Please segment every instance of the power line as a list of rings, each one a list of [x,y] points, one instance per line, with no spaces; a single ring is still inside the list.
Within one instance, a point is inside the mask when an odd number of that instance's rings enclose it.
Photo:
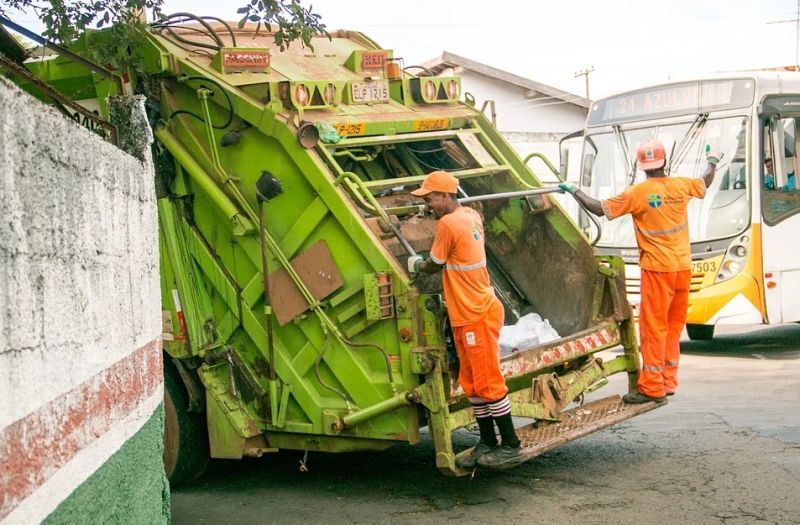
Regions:
[[[595,71],[594,66],[591,66],[591,68],[584,69],[578,72],[576,72],[574,78],[577,78],[581,76],[585,76],[585,84],[586,98],[588,99],[590,98],[589,91],[589,74]]]
[[[800,71],[800,0],[798,0],[797,5],[797,12],[796,17],[792,19],[777,21],[769,22],[766,24],[777,24],[791,22],[795,23],[796,27],[795,48],[796,46],[795,67],[795,71]]]
[[[466,27],[532,27],[557,24],[570,25],[591,25],[595,26],[599,24],[618,24],[626,22],[647,23],[652,22],[661,24],[675,22],[689,22],[694,21],[748,19],[759,18],[769,18],[777,16],[787,16],[793,14],[790,12],[780,12],[776,13],[698,17],[689,17],[673,18],[666,20],[662,18],[638,18],[625,20],[620,18],[579,20],[573,18],[563,19],[537,19],[536,23],[526,22],[474,22],[424,23],[366,24],[352,24],[358,27],[365,28],[395,28],[405,29],[409,28]]]

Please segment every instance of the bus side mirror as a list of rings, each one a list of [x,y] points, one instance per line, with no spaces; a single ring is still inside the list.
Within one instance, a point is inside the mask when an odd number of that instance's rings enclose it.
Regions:
[[[581,174],[581,185],[585,187],[590,186],[593,167],[596,156],[592,153],[585,153],[583,161],[583,168]]]
[[[795,140],[795,124],[793,118],[782,119],[779,117],[771,117],[769,125],[772,151],[776,153],[773,157],[773,161],[775,177],[775,188],[780,188],[788,184],[788,173],[794,172],[794,157],[787,155],[795,152],[794,142]]]
[[[562,148],[560,154],[560,160],[559,169],[560,177],[563,182],[567,180],[569,161],[569,148]]]

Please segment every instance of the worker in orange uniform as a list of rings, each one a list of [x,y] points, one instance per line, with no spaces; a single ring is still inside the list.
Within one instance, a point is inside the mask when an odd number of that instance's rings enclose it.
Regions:
[[[408,258],[408,268],[411,275],[419,272],[434,273],[443,269],[443,288],[460,364],[459,383],[472,404],[480,433],[480,442],[467,456],[458,459],[458,465],[464,468],[509,466],[521,461],[520,444],[513,424],[508,389],[500,369],[499,333],[504,323],[504,310],[491,285],[486,260],[482,219],[479,213],[471,208],[461,206],[456,197],[460,181],[444,171],[434,171],[427,176],[418,190],[411,194],[422,197],[439,220],[432,248],[427,260],[417,255]],[[499,446],[494,427],[496,422],[502,440]]]
[[[640,345],[643,363],[638,382],[638,392],[630,393],[622,398],[627,403],[666,402],[666,396],[674,394],[678,383],[677,374],[680,350],[679,341],[686,320],[691,272],[691,256],[687,212],[688,203],[692,197],[702,198],[713,181],[720,154],[706,147],[707,168],[700,178],[667,177],[664,170],[666,159],[665,148],[660,141],[651,139],[642,142],[637,151],[638,168],[646,173],[646,180],[630,186],[617,196],[600,201],[589,196],[570,183],[561,183],[559,188],[571,194],[589,211],[598,216],[604,215],[610,220],[628,214],[632,215],[639,252],[639,265],[641,269],[641,307],[639,319]]]

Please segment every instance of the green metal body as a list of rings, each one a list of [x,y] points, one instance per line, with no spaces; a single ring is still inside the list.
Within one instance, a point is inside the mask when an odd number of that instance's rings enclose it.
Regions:
[[[202,383],[203,388],[188,388],[196,405],[206,410],[212,456],[240,457],[278,448],[327,451],[378,450],[399,442],[418,443],[422,426],[429,426],[436,449],[436,465],[445,473],[458,475],[450,432],[474,421],[469,404],[457,388],[448,359],[439,276],[413,280],[404,269],[407,251],[384,224],[392,220],[416,252],[427,253],[433,238],[430,220],[417,216],[421,202],[407,194],[434,168],[451,170],[469,196],[541,187],[537,179],[479,111],[463,102],[459,78],[387,77],[387,60],[393,56],[360,33],[338,31],[331,38],[314,38],[314,52],[294,45],[282,53],[272,43],[272,36],[248,28],[238,31],[238,48],[270,49],[269,67],[240,68],[236,58],[179,43],[161,30],[143,35],[144,70],[133,80],[160,114],[153,118],[160,185],[159,212],[165,351]],[[564,339],[503,358],[515,415],[556,420],[561,409],[614,373],[625,372],[635,381],[638,352],[623,286],[623,263],[612,258],[596,259],[587,241],[558,204],[542,208],[523,198],[486,202],[476,206],[484,217],[490,273],[511,323],[515,313],[537,312],[552,322]],[[94,85],[96,98],[104,99],[109,87],[79,71],[39,63],[31,69],[75,96]],[[260,233],[256,183],[266,170],[279,179],[283,192],[263,203],[265,231]],[[388,100],[363,103],[353,84],[387,86]],[[342,135],[335,143],[316,142],[305,122],[330,125]],[[593,354],[622,343],[626,352],[609,362],[599,362]],[[543,398],[536,384],[546,380],[556,398]],[[266,298],[262,269],[265,254],[271,295]],[[223,135],[237,129],[238,139],[223,148]]]

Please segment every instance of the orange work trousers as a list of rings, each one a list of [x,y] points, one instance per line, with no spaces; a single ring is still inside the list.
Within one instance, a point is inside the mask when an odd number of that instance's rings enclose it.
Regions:
[[[500,370],[500,351],[498,342],[501,328],[504,322],[504,313],[503,306],[496,298],[492,305],[483,318],[471,324],[453,327],[454,338],[460,365],[458,380],[461,387],[471,401],[481,403],[499,401],[509,392],[504,379]]]
[[[687,317],[688,297],[691,274],[690,270],[671,272],[660,272],[641,269],[641,304],[639,320],[640,346],[643,362],[638,382],[639,392],[651,397],[662,397],[668,392],[674,392],[678,384],[677,375],[680,351],[679,340]]]

